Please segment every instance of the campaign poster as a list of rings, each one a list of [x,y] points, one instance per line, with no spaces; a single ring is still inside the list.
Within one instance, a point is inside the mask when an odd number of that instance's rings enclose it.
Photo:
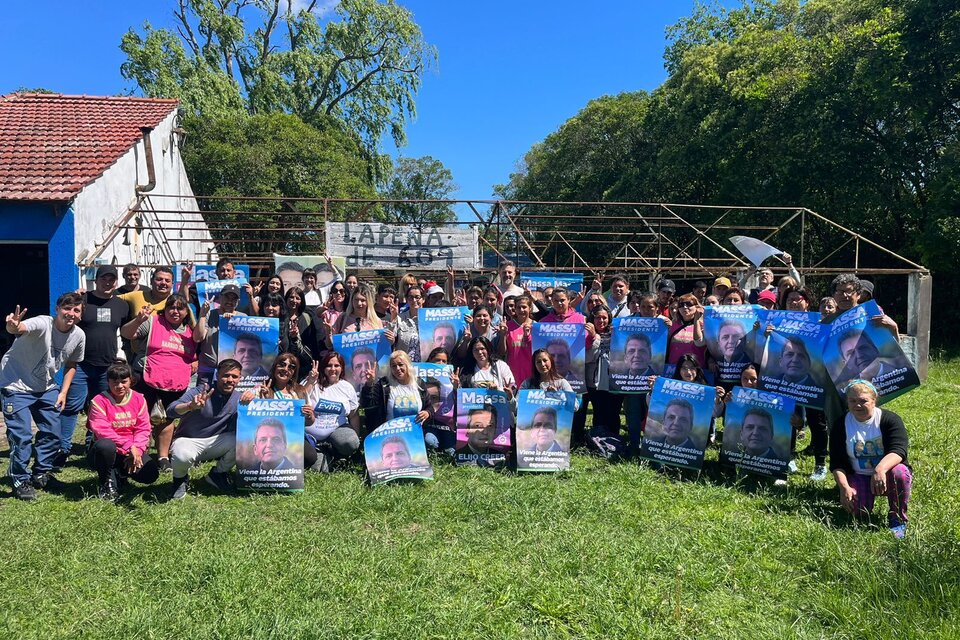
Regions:
[[[392,351],[391,346],[385,335],[385,330],[380,329],[338,334],[333,336],[334,350],[342,356],[346,365],[345,378],[352,383],[358,392],[371,379],[376,380],[387,375],[389,367],[389,359]]]
[[[569,382],[574,392],[583,394],[586,390],[585,379],[585,341],[586,333],[584,325],[579,323],[567,323],[535,322],[532,326],[531,334],[532,348],[534,352],[540,349],[546,349],[553,357],[556,371]]]
[[[767,338],[760,362],[759,387],[764,390],[789,396],[802,405],[819,409],[824,408],[824,388],[831,383],[823,363],[823,341],[829,329],[828,325],[819,324],[820,314],[808,312],[769,310],[761,321],[763,329],[772,324],[773,330]]]
[[[325,301],[328,293],[333,283],[343,278],[346,272],[346,265],[345,258],[336,256],[331,257],[332,269],[325,256],[319,255],[288,255],[273,253],[275,273],[281,278],[285,291],[294,288],[303,289],[302,276],[304,270],[311,267],[316,273],[317,280],[316,286],[320,293],[321,299]]]
[[[575,393],[563,391],[546,391],[538,389],[523,389],[518,392],[518,410],[516,424],[517,467],[519,471],[544,472],[558,471],[568,469],[570,465],[571,432],[577,397]]]
[[[256,399],[245,405],[239,405],[236,442],[237,489],[248,491],[277,491],[288,492],[302,491],[304,487],[304,418],[301,411],[305,401],[299,400]]]
[[[219,308],[219,302],[218,297],[223,288],[229,284],[236,285],[240,290],[240,298],[238,306],[238,310],[248,309],[249,301],[249,296],[245,288],[247,281],[243,276],[231,279],[222,279],[224,280],[213,279],[197,282],[196,285],[198,302],[201,306],[204,301],[209,301],[213,309]]]
[[[273,318],[246,316],[233,316],[229,318],[220,317],[218,336],[218,360],[234,359],[240,362],[242,368],[239,389],[256,388],[268,381],[271,368],[278,353],[279,337],[279,318]]]
[[[609,359],[608,390],[623,393],[647,393],[651,390],[650,377],[663,374],[668,338],[669,326],[659,317],[650,318],[646,317],[630,316],[613,319]]]
[[[411,415],[392,419],[381,425],[364,438],[364,454],[371,485],[375,486],[403,478],[425,480],[433,480],[433,470],[428,460],[423,431]]]
[[[756,355],[756,335],[755,325],[760,320],[758,310],[762,308],[757,305],[713,305],[705,307],[704,318],[704,331],[708,349],[718,365],[720,383],[739,383],[742,370],[748,364],[759,360]]]
[[[882,314],[873,300],[855,307],[842,314],[829,325],[829,331],[824,348],[824,361],[831,378],[841,395],[850,380],[861,378],[869,381],[878,389],[878,403],[886,402],[918,386],[920,382],[913,365],[904,353],[892,332],[888,328],[874,325],[871,318]]]
[[[216,272],[216,265],[206,264],[193,264],[191,270],[191,282],[195,284],[211,281],[219,279]],[[249,281],[250,277],[250,269],[249,265],[237,264],[233,265],[237,280]],[[177,283],[179,286],[182,269],[186,268],[187,264],[181,264],[176,271]]]
[[[305,428],[306,437],[311,440],[315,447],[317,443],[325,440],[338,427],[346,424],[347,408],[342,403],[338,401],[319,398],[314,407],[314,423]]]
[[[650,398],[650,406],[640,450],[640,457],[663,464],[698,470],[702,467],[716,396],[716,387],[666,378],[661,376],[656,379]]]
[[[548,287],[563,287],[577,293],[583,287],[584,275],[579,273],[535,272],[521,272],[516,280],[519,287],[533,291],[542,290]]]
[[[750,389],[737,386],[731,392],[731,399],[726,405],[724,421],[723,442],[720,454],[720,463],[736,465],[746,472],[775,477],[785,477],[791,457],[791,438],[792,434],[791,419],[797,402],[790,397],[757,389]]]
[[[433,408],[435,421],[451,430],[455,430],[455,417],[454,413],[455,401],[455,396],[452,382],[453,366],[448,364],[420,363],[415,363],[414,367],[417,377],[425,389]]]
[[[511,427],[513,423],[513,414],[505,392],[497,390],[475,388],[461,389],[457,389],[457,433],[455,455],[455,464],[460,465],[472,465],[488,467],[501,467],[507,464],[512,443],[511,438]]]
[[[465,316],[470,313],[467,307],[435,307],[433,308],[420,308],[418,312],[418,327],[421,358],[426,360],[431,352],[436,348],[443,348],[451,356],[456,345],[463,336],[466,326]]]

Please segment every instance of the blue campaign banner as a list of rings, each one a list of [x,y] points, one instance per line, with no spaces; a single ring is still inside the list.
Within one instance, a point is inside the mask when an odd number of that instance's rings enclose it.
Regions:
[[[455,460],[456,465],[472,465],[488,467],[498,467],[506,465],[512,443],[511,436],[511,427],[513,423],[513,414],[505,392],[497,390],[474,388],[465,389],[461,388],[457,390],[457,430]]]
[[[825,389],[831,382],[823,361],[823,344],[830,327],[819,323],[820,313],[769,310],[761,322],[763,327],[772,326],[773,330],[767,338],[760,362],[759,387],[764,390],[782,394],[795,399],[798,403],[812,408],[823,409]]]
[[[333,335],[334,350],[342,356],[346,365],[347,371],[344,375],[347,380],[351,382],[358,391],[371,379],[376,380],[388,374],[389,358],[392,351],[391,346],[385,335],[385,329],[377,329]]]
[[[245,405],[239,405],[236,442],[237,489],[248,491],[302,491],[304,487],[304,464],[303,459],[304,437],[304,419],[302,412],[303,400],[280,400],[255,398]]]
[[[433,480],[433,469],[428,460],[422,427],[410,416],[392,419],[381,425],[364,438],[364,454],[371,485],[375,486],[402,478],[424,480]]]
[[[314,423],[305,429],[307,437],[312,440],[313,444],[324,440],[338,427],[347,424],[348,416],[348,411],[344,404],[338,401],[319,398],[314,407]]]
[[[904,353],[892,332],[885,327],[875,325],[870,319],[882,314],[879,308],[873,300],[855,307],[842,314],[829,325],[829,332],[824,345],[824,361],[833,383],[841,394],[850,380],[860,378],[870,381],[878,390],[878,403],[886,402],[918,386],[920,381],[913,365]]]
[[[455,396],[452,382],[453,366],[449,365],[429,363],[414,363],[415,374],[424,386],[433,408],[435,421],[451,429],[455,428],[454,422]]]
[[[791,441],[792,431],[791,420],[796,404],[794,399],[781,394],[739,387],[732,388],[730,401],[726,403],[722,448],[720,454],[721,463],[736,465],[746,472],[775,477],[785,477],[791,457]]]
[[[739,383],[742,370],[748,363],[760,361],[756,352],[757,331],[754,326],[759,322],[762,309],[759,305],[712,305],[704,308],[704,331],[708,349],[718,365],[720,382],[731,383]]]
[[[653,318],[631,316],[613,319],[609,359],[608,390],[623,393],[648,393],[651,388],[649,381],[650,376],[663,374],[668,339],[669,325],[658,317]]]
[[[236,285],[240,290],[240,299],[237,309],[246,312],[249,308],[250,299],[245,286],[249,280],[242,277],[237,278],[220,280],[214,279],[196,283],[198,303],[202,305],[204,301],[209,301],[213,309],[219,308],[219,301],[218,297],[223,288],[229,284]]]
[[[576,407],[577,395],[571,392],[561,391],[545,391],[538,389],[523,389],[518,392],[518,408],[516,424],[517,467],[519,471],[548,472],[568,469],[570,465],[570,454],[573,417]]]
[[[519,287],[532,291],[541,290],[548,287],[563,287],[578,292],[583,285],[584,275],[579,273],[537,272],[521,272],[517,278]]]
[[[239,388],[246,389],[257,387],[269,381],[269,372],[278,353],[280,331],[278,318],[272,318],[245,316],[233,316],[229,318],[220,317],[218,336],[218,355],[219,361],[232,358],[240,362],[242,368]]]
[[[421,358],[426,361],[430,353],[436,348],[441,347],[447,351],[448,356],[452,354],[455,346],[463,336],[466,326],[465,316],[471,315],[467,307],[436,307],[434,308],[421,308],[418,312],[418,329],[421,348]]]
[[[650,406],[640,450],[640,457],[663,464],[699,470],[702,466],[716,399],[716,387],[666,378],[661,376],[656,379],[650,398]]]
[[[531,331],[532,348],[534,352],[540,349],[546,349],[553,357],[556,371],[569,382],[573,390],[577,393],[582,393],[586,392],[585,377],[585,350],[586,331],[584,325],[579,323],[568,323],[534,322]]]
[[[219,279],[216,273],[216,266],[209,264],[194,264],[191,269],[191,281],[195,284],[217,280]],[[237,280],[249,281],[250,277],[250,269],[249,265],[237,264],[233,264]],[[186,268],[187,264],[181,264],[175,272],[175,276],[179,286],[182,269]]]

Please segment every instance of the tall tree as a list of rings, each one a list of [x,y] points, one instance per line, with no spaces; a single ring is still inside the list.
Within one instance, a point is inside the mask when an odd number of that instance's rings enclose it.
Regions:
[[[342,0],[322,23],[316,12],[317,0],[311,0],[300,10],[294,0],[177,0],[175,31],[144,25],[142,34],[131,28],[121,39],[121,50],[128,56],[120,72],[148,96],[181,98],[188,112],[221,115],[244,111],[253,114],[280,112],[294,113],[310,124],[326,116],[340,120],[374,151],[388,132],[398,146],[405,142],[405,123],[415,115],[415,99],[424,71],[437,59],[435,49],[426,43],[411,13],[393,0]]]
[[[440,161],[428,155],[417,158],[399,157],[395,165],[392,174],[382,195],[385,199],[402,200],[450,200],[460,187],[454,183],[452,172]],[[427,223],[438,224],[456,220],[456,214],[451,204],[420,202],[391,203],[385,207],[399,223]]]

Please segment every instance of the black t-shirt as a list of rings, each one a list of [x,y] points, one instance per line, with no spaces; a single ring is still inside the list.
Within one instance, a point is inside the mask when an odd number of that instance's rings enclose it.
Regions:
[[[85,357],[84,363],[95,366],[109,366],[117,356],[117,337],[120,328],[130,320],[129,313],[129,305],[115,296],[105,300],[88,291],[81,321],[78,326],[82,329],[86,337]]]

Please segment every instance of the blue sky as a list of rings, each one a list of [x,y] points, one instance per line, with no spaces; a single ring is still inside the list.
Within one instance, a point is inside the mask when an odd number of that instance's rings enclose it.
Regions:
[[[693,10],[693,0],[611,0],[594,4],[561,0],[543,2],[401,0],[414,14],[427,40],[439,50],[439,67],[426,75],[417,103],[418,119],[408,127],[408,145],[399,152],[408,156],[434,155],[452,170],[461,198],[490,199],[494,184],[506,182],[517,162],[532,145],[556,129],[595,96],[657,87],[665,78],[662,59],[666,27]],[[171,25],[174,0],[40,0],[34,3],[7,2],[0,23],[0,59],[5,61],[0,80],[0,95],[22,87],[41,87],[71,94],[112,95],[133,88],[118,72],[124,57],[118,47],[121,35],[131,26],[139,27],[146,19],[156,26]]]

